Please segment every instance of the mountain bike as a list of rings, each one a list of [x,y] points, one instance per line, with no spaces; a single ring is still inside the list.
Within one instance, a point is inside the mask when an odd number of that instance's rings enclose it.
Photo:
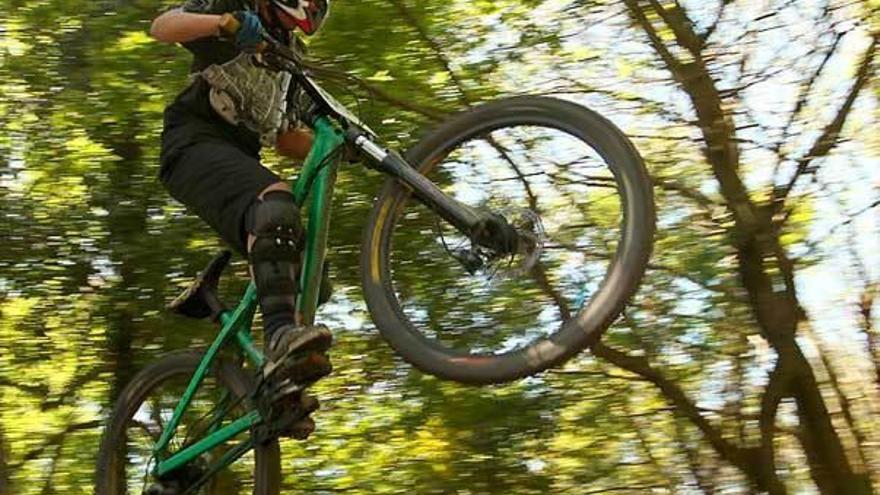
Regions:
[[[310,119],[316,141],[292,189],[297,204],[308,212],[297,308],[298,323],[314,324],[321,294],[332,194],[342,158],[355,152],[366,166],[388,176],[365,223],[361,252],[362,284],[369,313],[384,338],[400,356],[420,370],[440,378],[476,385],[509,382],[557,366],[595,343],[618,316],[642,279],[653,243],[654,213],[651,182],[637,150],[612,123],[591,110],[570,101],[538,96],[517,96],[484,103],[446,120],[422,138],[403,156],[381,145],[377,134],[318,84],[301,55],[268,38],[261,56],[279,70],[288,71],[313,102]],[[266,388],[264,377],[271,364],[254,343],[250,332],[258,299],[251,283],[238,304],[228,309],[218,298],[217,285],[230,253],[218,255],[172,306],[178,313],[197,318],[211,318],[220,324],[219,333],[206,352],[183,351],[161,358],[137,374],[119,396],[102,439],[97,468],[97,495],[225,493],[279,494],[280,479],[279,435],[309,411],[307,405],[290,402]],[[234,33],[235,25],[226,17],[226,30]]]

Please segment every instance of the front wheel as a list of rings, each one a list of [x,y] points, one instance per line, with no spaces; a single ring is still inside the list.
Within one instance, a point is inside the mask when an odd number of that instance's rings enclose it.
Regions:
[[[104,432],[97,461],[96,495],[141,495],[158,484],[151,474],[156,462],[152,449],[201,360],[201,353],[187,351],[167,355],[139,372],[121,392]],[[174,476],[160,482],[170,493],[214,495],[278,495],[280,480],[280,452],[277,440],[256,446],[252,451],[198,487],[193,485],[233,444],[244,439],[237,438],[194,460]],[[199,388],[181,422],[168,453],[179,452],[215,429],[244,414],[252,387],[251,381],[240,368],[224,360],[218,360]]]
[[[382,335],[403,358],[425,372],[444,378],[471,384],[501,383],[528,376],[559,364],[596,342],[620,313],[643,277],[651,250],[654,230],[654,209],[651,182],[639,154],[626,137],[608,120],[576,103],[545,97],[516,97],[487,103],[451,118],[421,140],[406,154],[407,161],[437,184],[447,194],[474,208],[503,215],[521,236],[520,249],[515,255],[501,255],[478,245],[439,219],[436,213],[413,199],[407,189],[391,178],[377,198],[364,234],[361,264],[365,297],[371,314]]]

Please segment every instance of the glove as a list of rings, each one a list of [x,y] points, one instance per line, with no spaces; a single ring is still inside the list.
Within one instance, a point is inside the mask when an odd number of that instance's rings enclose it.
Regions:
[[[266,32],[260,21],[259,17],[254,13],[250,11],[237,11],[232,14],[240,24],[240,28],[236,33],[235,40],[235,44],[238,49],[245,52],[255,52],[263,40],[263,36]]]

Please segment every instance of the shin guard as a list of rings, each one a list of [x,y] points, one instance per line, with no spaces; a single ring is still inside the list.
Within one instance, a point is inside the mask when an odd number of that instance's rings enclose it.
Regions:
[[[266,329],[272,331],[277,323],[293,322],[295,310],[295,300],[298,290],[298,277],[303,234],[299,216],[299,210],[290,191],[270,191],[264,195],[262,200],[257,200],[251,208],[247,221],[247,228],[256,238],[249,255],[251,265]]]

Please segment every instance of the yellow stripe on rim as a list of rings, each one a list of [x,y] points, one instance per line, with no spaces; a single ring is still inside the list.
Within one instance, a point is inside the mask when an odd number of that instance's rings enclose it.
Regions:
[[[381,206],[373,234],[373,240],[371,248],[371,261],[372,265],[371,276],[373,283],[380,284],[381,278],[379,267],[380,251],[380,241],[383,227],[388,215],[393,198],[388,196],[385,201]],[[425,163],[427,164],[422,168],[421,173],[427,175],[447,154],[441,154]],[[399,201],[397,211],[401,210],[407,202],[408,196],[414,191],[406,183],[397,182],[407,190],[406,196]]]
[[[379,284],[381,280],[380,272],[379,268],[380,248],[381,235],[385,220],[386,221],[391,204],[391,199],[389,196],[381,207],[377,221],[373,233],[373,240],[371,248],[372,266],[371,276],[374,284]]]

